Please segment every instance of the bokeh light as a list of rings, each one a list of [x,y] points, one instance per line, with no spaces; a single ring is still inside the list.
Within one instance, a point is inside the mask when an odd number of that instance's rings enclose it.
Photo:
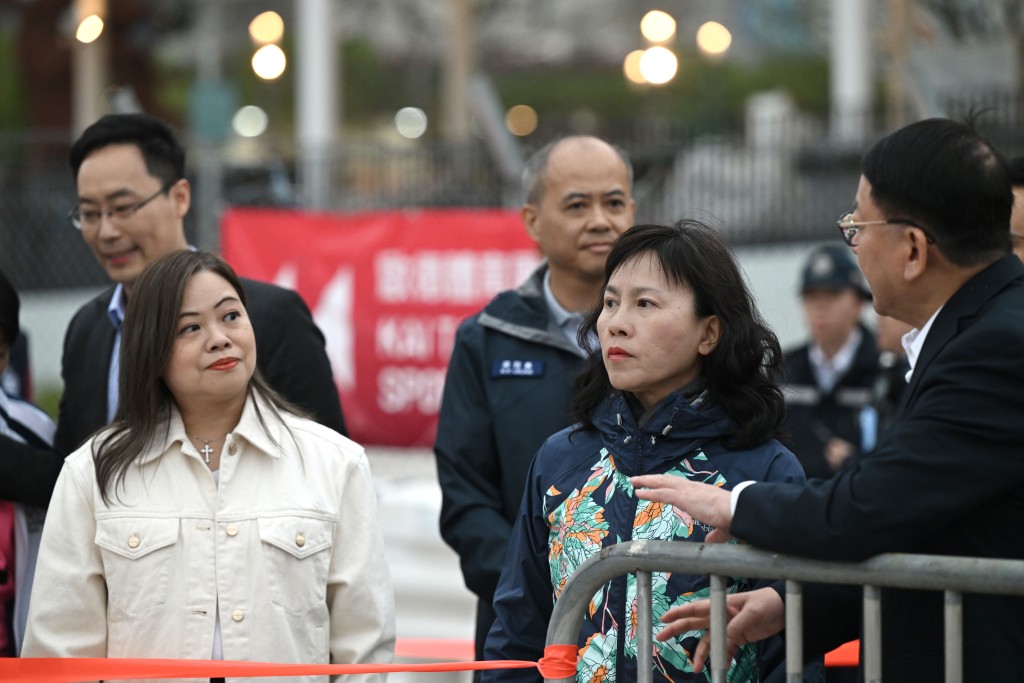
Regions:
[[[723,25],[717,22],[709,21],[700,26],[697,32],[696,37],[697,44],[699,49],[706,54],[711,55],[718,55],[722,54],[729,49],[732,41],[731,32]]]
[[[428,120],[424,111],[415,107],[406,107],[399,110],[395,117],[395,125],[400,135],[410,139],[415,139],[420,137],[426,132],[428,124]]]
[[[641,21],[640,26],[641,32],[645,39],[652,42],[657,43],[668,41],[675,35],[676,29],[676,22],[672,16],[663,11],[657,10],[652,10],[645,14]]]
[[[256,16],[249,24],[249,33],[252,40],[258,44],[276,43],[282,38],[284,30],[284,23],[282,17],[277,13],[273,11],[266,11]]]
[[[93,14],[82,20],[76,31],[76,39],[81,42],[86,44],[91,43],[98,39],[104,30],[104,22],[100,16]]]
[[[265,80],[273,80],[281,76],[285,70],[286,66],[286,58],[285,54],[281,48],[275,44],[268,44],[258,49],[254,54],[252,58],[252,67],[258,77]]]
[[[662,85],[672,80],[678,71],[678,61],[673,52],[663,47],[653,47],[644,51],[640,59],[639,66],[644,79],[648,82],[655,85]]]
[[[647,82],[641,71],[640,64],[641,59],[645,51],[639,49],[630,52],[626,56],[623,63],[623,69],[625,77],[631,82],[637,84],[644,84]]]
[[[239,136],[250,138],[257,137],[266,131],[269,121],[267,113],[258,106],[248,105],[240,108],[234,115],[232,119],[232,128]]]
[[[513,135],[520,136],[528,136],[536,130],[538,123],[538,116],[536,110],[528,105],[520,104],[512,107],[507,111],[505,119],[506,127]]]

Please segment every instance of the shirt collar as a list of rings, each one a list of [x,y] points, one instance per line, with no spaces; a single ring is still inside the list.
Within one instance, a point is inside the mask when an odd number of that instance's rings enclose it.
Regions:
[[[107,314],[110,321],[115,330],[119,330],[124,319],[126,303],[125,293],[123,284],[116,285],[112,298],[107,308]]]
[[[107,314],[115,330],[119,330],[123,322],[125,316],[126,302],[125,290],[123,284],[118,283],[115,288],[113,295],[107,309]],[[189,251],[195,251],[198,249],[193,245],[188,245]]]
[[[902,337],[902,344],[906,352],[909,369],[906,374],[906,379],[908,383],[914,371],[914,367],[919,356],[931,327],[942,309],[941,305],[920,329],[913,329]]]
[[[809,357],[813,365],[819,368],[828,362],[835,373],[842,376],[852,365],[856,351],[862,340],[863,334],[858,326],[852,332],[844,344],[831,359],[828,359],[818,343],[812,344],[809,350]]]
[[[586,355],[586,350],[579,342],[578,335],[585,318],[585,312],[571,312],[567,310],[557,301],[550,287],[550,267],[545,272],[542,284],[543,294],[552,318],[567,340],[582,353]],[[597,345],[595,334],[590,336],[594,346]]]
[[[543,280],[543,292],[545,300],[555,321],[560,327],[564,327],[568,322],[572,321],[578,324],[582,319],[585,314],[571,312],[564,308],[557,300],[554,295],[550,285],[550,267],[545,272]]]
[[[276,417],[276,410],[264,399],[250,395],[246,401],[240,421],[228,436],[234,441],[244,440],[258,451],[274,458],[280,458],[282,450],[285,446],[282,436],[284,426],[280,419]],[[182,453],[200,457],[184,427],[179,410],[172,404],[166,435],[161,443],[160,430],[156,438],[158,446],[148,450],[138,459],[139,465],[155,461],[178,444]],[[261,414],[266,427],[260,420]]]

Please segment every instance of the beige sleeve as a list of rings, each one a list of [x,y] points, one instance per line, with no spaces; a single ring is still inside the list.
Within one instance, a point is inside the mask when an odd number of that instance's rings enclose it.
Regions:
[[[365,453],[360,452],[356,457],[346,454],[350,461],[338,483],[342,511],[336,531],[328,576],[327,601],[330,617],[330,641],[331,663],[389,663],[393,660],[395,637],[394,597],[388,568],[371,474]],[[360,676],[345,676],[345,682],[384,682],[385,674]]]
[[[94,541],[96,528],[92,481],[70,462],[65,462],[55,487],[46,516],[31,595],[26,637],[22,657],[105,657],[107,653],[107,592],[100,552]]]

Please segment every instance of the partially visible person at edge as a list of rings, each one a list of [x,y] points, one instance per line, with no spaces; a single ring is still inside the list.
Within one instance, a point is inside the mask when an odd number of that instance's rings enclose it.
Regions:
[[[716,529],[717,538],[730,535],[771,551],[833,561],[859,561],[880,553],[897,552],[1024,560],[1024,545],[1017,541],[1024,523],[1024,438],[1019,424],[1024,408],[1024,264],[1012,253],[1009,226],[1013,197],[1006,162],[969,122],[930,118],[907,126],[879,140],[865,155],[853,212],[840,218],[838,229],[853,250],[871,288],[877,313],[899,319],[915,328],[903,339],[911,369],[898,413],[875,450],[856,459],[827,480],[812,480],[805,486],[755,482],[726,493],[668,477],[642,476],[632,480],[641,499],[672,504]],[[885,588],[881,597],[882,676],[887,683],[942,681],[944,666],[944,597],[941,592]],[[1019,680],[1024,670],[1024,598],[975,594],[965,584],[963,598],[963,672],[966,683]],[[861,587],[806,585],[803,590],[805,654],[819,653],[858,636],[861,623]],[[732,618],[726,633],[731,647],[779,631],[784,625],[781,591],[769,588],[730,598]],[[706,625],[706,601],[666,614],[665,637]]]
[[[441,536],[458,553],[465,584],[478,598],[475,638],[476,659],[483,659],[483,644],[494,618],[491,604],[521,497],[530,460],[545,438],[569,425],[572,382],[586,357],[576,338],[585,313],[600,300],[604,263],[613,242],[633,223],[632,168],[624,152],[592,136],[571,136],[552,141],[529,159],[524,174],[525,203],[520,212],[525,229],[546,259],[520,288],[499,293],[481,312],[463,322],[457,333],[445,381],[434,450],[443,498],[440,519]]]
[[[773,438],[784,416],[783,396],[772,378],[782,359],[777,339],[760,317],[736,261],[716,231],[692,220],[672,226],[644,225],[631,228],[616,242],[606,262],[603,301],[588,316],[578,338],[590,349],[587,366],[577,381],[574,408],[576,424],[549,438],[534,457],[494,603],[497,618],[486,643],[486,659],[540,659],[554,603],[581,563],[611,545],[633,539],[702,543],[708,530],[702,522],[666,506],[638,501],[628,477],[655,472],[724,491],[745,480],[804,483],[804,474],[795,456]],[[580,632],[577,681],[613,679],[620,683],[637,680],[637,610],[635,573],[610,580],[594,597]],[[664,627],[656,620],[668,609],[709,595],[709,577],[657,571],[653,576],[655,634]],[[653,660],[654,681],[704,681],[694,670],[690,655],[697,643],[696,634],[659,641]],[[750,644],[737,651],[727,674],[729,681],[757,681],[779,662],[759,662],[759,646]],[[536,670],[512,669],[484,672],[483,681],[540,681]],[[746,591],[753,585],[745,578],[732,578],[728,592]]]
[[[790,446],[802,464],[808,478],[828,477],[856,452],[873,448],[877,434],[877,412],[874,407],[873,389],[879,374],[879,356],[875,336],[861,320],[864,306],[871,296],[860,270],[847,249],[841,245],[826,245],[817,248],[808,255],[801,278],[800,298],[810,336],[809,342],[785,353],[783,391],[786,401],[787,417],[783,430],[792,440]]]
[[[183,222],[191,204],[191,187],[185,176],[185,152],[166,123],[144,114],[106,115],[87,128],[72,146],[69,159],[79,198],[68,217],[115,285],[82,306],[72,319],[64,339],[62,363],[63,390],[53,450],[37,449],[0,436],[0,498],[46,507],[65,456],[112,419],[118,404],[118,352],[122,336],[120,327],[137,278],[148,264],[165,254],[188,246]],[[262,282],[244,280],[254,330],[261,349],[260,368],[268,383],[294,404],[309,412],[315,420],[345,435],[345,425],[323,338],[304,302],[295,292]]]
[[[1024,262],[1024,155],[1009,160],[1008,165],[1014,198],[1014,203],[1011,215],[1010,230],[1014,253]]]
[[[22,332],[15,343],[10,348],[8,358],[8,367],[0,375],[0,389],[9,396],[31,402],[33,398],[33,389],[29,364],[28,345],[28,335]]]
[[[393,598],[368,463],[361,446],[301,415],[266,384],[257,367],[258,347],[246,308],[246,292],[230,266],[213,254],[185,250],[157,259],[136,281],[122,327],[120,402],[114,422],[69,456],[59,477],[43,531],[24,651],[24,656],[256,660],[287,663],[383,663],[391,661],[395,637]],[[346,681],[384,681],[384,675],[349,676]],[[287,680],[324,680],[305,676]]]
[[[0,657],[18,656],[23,642],[33,577],[40,536],[46,510],[0,499]],[[48,415],[36,406],[10,395],[5,390],[0,390],[0,434],[18,442],[45,449],[51,445],[55,427]],[[0,376],[8,366],[12,349],[22,337],[20,327],[20,299],[16,290],[4,273],[0,272]]]

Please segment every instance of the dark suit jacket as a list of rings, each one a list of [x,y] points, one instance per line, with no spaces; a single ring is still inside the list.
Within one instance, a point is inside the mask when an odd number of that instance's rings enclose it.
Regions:
[[[945,304],[929,332],[894,423],[875,451],[858,459],[827,480],[813,480],[805,487],[768,484],[753,485],[740,494],[731,532],[750,543],[775,551],[829,560],[860,560],[885,551],[1024,559],[1024,429],[1024,265],[1010,255],[974,276]],[[886,682],[942,680],[942,594],[890,589],[883,593],[883,675]],[[966,681],[1020,680],[1024,673],[1024,599],[964,595],[964,669]],[[805,596],[805,628],[815,639],[811,647],[827,647],[857,636],[859,600],[850,601],[848,588],[810,587]]]
[[[94,432],[107,424],[108,374],[115,333],[106,311],[114,293],[113,287],[85,304],[72,319],[65,337],[62,364],[64,387],[53,451],[39,451],[0,436],[0,498],[37,505],[47,505],[64,457],[81,445]],[[324,338],[314,322],[307,306],[296,293],[267,283],[243,279],[248,311],[255,335],[259,368],[270,385],[289,401],[309,412],[315,420],[341,433],[346,433],[340,402],[324,347]]]

